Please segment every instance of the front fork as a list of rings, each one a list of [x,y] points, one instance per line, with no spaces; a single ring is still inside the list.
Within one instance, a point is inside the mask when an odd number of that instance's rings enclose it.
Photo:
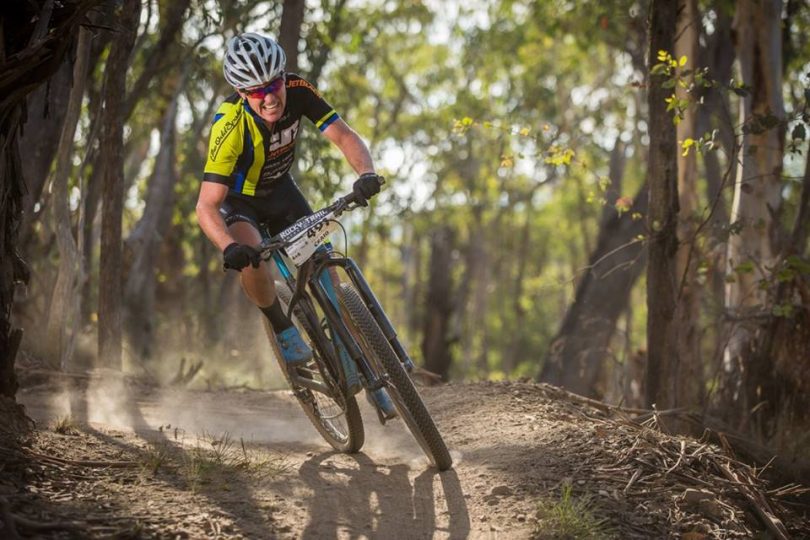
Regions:
[[[319,279],[320,274],[329,277],[328,267],[340,267],[344,270],[382,331],[386,339],[406,369],[410,372],[414,365],[398,338],[393,326],[357,265],[350,259],[342,257],[330,257],[328,251],[315,255],[316,270],[309,281],[310,289],[318,302],[324,310],[328,322],[333,331],[337,333],[348,354],[356,364],[368,382],[368,390],[375,390],[384,386],[384,381],[376,374],[367,361],[339,314],[336,303],[329,302],[329,296],[323,285],[323,279]]]
[[[342,257],[331,257],[331,246],[322,246],[313,257],[315,270],[309,278],[308,284],[313,297],[323,310],[332,333],[333,343],[342,363],[346,364],[346,355],[350,358],[354,365],[344,366],[347,387],[351,388],[351,378],[357,376],[355,366],[359,368],[365,379],[367,390],[373,391],[385,386],[385,381],[377,375],[368,362],[356,341],[349,331],[340,315],[336,291],[329,271],[330,267],[341,267],[345,271],[399,359],[407,370],[412,371],[414,365],[398,338],[394,328],[357,265],[350,259]],[[273,258],[283,278],[290,283],[294,280],[292,274],[279,254],[274,252]]]

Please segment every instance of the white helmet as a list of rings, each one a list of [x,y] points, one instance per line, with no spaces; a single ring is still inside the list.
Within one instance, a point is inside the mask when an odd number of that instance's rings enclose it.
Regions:
[[[227,43],[223,69],[225,77],[229,84],[239,89],[248,88],[264,84],[276,78],[284,72],[286,61],[286,56],[283,50],[275,40],[255,33],[244,33],[230,39]]]

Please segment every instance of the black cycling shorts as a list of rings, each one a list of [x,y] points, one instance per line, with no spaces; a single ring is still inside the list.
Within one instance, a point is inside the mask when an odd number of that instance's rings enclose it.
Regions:
[[[252,225],[264,235],[266,230],[271,235],[277,234],[302,217],[312,214],[313,212],[291,175],[287,174],[276,182],[271,191],[266,196],[260,197],[247,196],[230,191],[221,207],[220,212],[228,226],[239,221],[246,222]]]

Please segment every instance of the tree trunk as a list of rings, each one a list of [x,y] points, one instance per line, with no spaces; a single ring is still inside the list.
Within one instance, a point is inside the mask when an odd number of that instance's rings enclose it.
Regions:
[[[703,305],[710,306],[713,312],[717,312],[717,306],[723,306],[725,301],[725,265],[727,245],[727,229],[729,222],[728,195],[733,184],[734,172],[736,165],[735,136],[728,89],[711,87],[703,89],[700,94],[703,104],[697,108],[696,133],[701,136],[717,128],[722,150],[703,152],[702,157],[705,173],[706,198],[711,212],[709,219],[710,241],[706,243],[707,252],[703,255],[707,262],[705,287],[710,293],[704,296]],[[701,41],[707,45],[700,49],[701,64],[715,81],[729,81],[732,77],[732,66],[735,59],[731,27],[731,14],[721,5],[714,5],[716,17],[713,34],[707,36],[704,27]],[[725,324],[722,317],[714,317],[710,324],[712,329],[707,333],[714,350],[722,354],[722,347],[717,344],[720,339],[725,340],[724,333]],[[717,365],[717,357],[709,359],[712,365]]]
[[[646,380],[646,398],[648,406],[656,405],[661,409],[671,407],[676,401],[675,382],[679,376],[677,369],[679,365],[677,345],[678,330],[675,315],[677,299],[676,265],[678,212],[678,199],[675,125],[665,101],[671,94],[672,90],[663,87],[664,77],[650,75],[648,100],[649,114],[649,175],[650,183],[648,225],[650,233],[647,278],[647,299],[648,313],[647,332],[648,362]],[[670,0],[653,0],[651,10],[649,65],[650,71],[655,62],[658,51],[673,52],[677,3]]]
[[[20,220],[23,190],[22,169],[19,157],[18,140],[22,106],[21,99],[14,101],[4,101],[0,105],[0,272],[0,398],[4,397],[14,399],[17,388],[14,366],[15,359],[22,335],[22,329],[14,328],[11,323],[11,309],[13,302],[15,283],[21,280],[27,281],[24,263],[17,253],[17,233]]]
[[[50,361],[63,370],[67,369],[71,354],[69,344],[72,340],[71,332],[78,314],[77,308],[79,299],[74,296],[76,284],[80,279],[79,268],[80,255],[72,232],[69,202],[68,185],[72,167],[73,141],[80,114],[86,79],[91,36],[88,30],[80,29],[75,64],[73,70],[73,86],[71,90],[57,154],[56,170],[53,178],[52,205],[54,224],[60,224],[55,229],[59,254],[59,269],[50,304],[47,325],[47,349]]]
[[[586,272],[578,284],[574,301],[568,309],[558,332],[552,341],[538,380],[564,387],[578,394],[601,398],[603,392],[598,387],[599,376],[609,352],[610,343],[619,317],[626,309],[632,288],[645,266],[645,253],[642,244],[633,240],[645,232],[644,220],[632,218],[634,214],[646,214],[649,202],[646,183],[636,195],[633,205],[628,213],[620,215],[614,211],[613,218],[601,228],[595,251],[591,254]]]
[[[20,139],[20,151],[25,183],[22,222],[20,230],[20,245],[26,246],[31,235],[31,230],[37,216],[43,215],[44,208],[40,206],[35,213],[36,204],[40,201],[59,142],[59,136],[64,122],[71,85],[73,62],[66,60],[46,83],[35,90],[27,99],[27,119],[23,126]]]
[[[533,215],[532,207],[527,205],[524,225],[521,229],[518,250],[517,269],[512,288],[510,304],[514,314],[514,325],[515,330],[512,335],[511,342],[507,347],[502,361],[504,374],[508,377],[524,358],[526,347],[526,338],[527,334],[524,330],[527,309],[523,305],[522,299],[524,294],[526,271],[530,255],[535,255],[539,253],[541,258],[545,256],[547,241],[543,240],[542,245],[531,246],[531,231]]]
[[[125,314],[125,327],[131,348],[136,358],[143,360],[151,357],[155,338],[154,306],[158,255],[163,239],[168,234],[174,203],[174,189],[177,179],[175,168],[176,156],[175,148],[176,122],[178,99],[185,80],[181,80],[164,115],[160,141],[160,149],[156,158],[154,171],[148,185],[144,213],[126,242],[127,246],[132,252],[133,262],[129,270],[124,292],[126,305]]]
[[[86,271],[81,286],[81,320],[84,325],[92,321],[92,315],[97,309],[97,300],[93,296],[93,280],[97,274],[93,246],[99,235],[97,215],[101,199],[101,194],[103,186],[103,173],[100,159],[97,152],[93,152],[94,156],[93,160],[94,164],[85,185],[82,204],[84,208],[84,220],[81,230],[83,250],[81,255],[83,259],[82,266]],[[87,172],[79,170],[80,179]]]
[[[279,43],[285,52],[287,61],[286,66],[287,70],[293,72],[298,73],[298,68],[299,44],[304,16],[305,6],[305,0],[284,0],[283,4],[279,35]]]
[[[750,86],[751,94],[740,98],[740,122],[744,127],[730,220],[740,231],[731,236],[728,243],[727,266],[726,310],[740,322],[732,326],[724,356],[726,396],[734,396],[739,390],[758,386],[755,380],[745,381],[746,376],[769,369],[764,366],[752,366],[756,324],[752,316],[764,310],[767,303],[766,291],[758,286],[760,281],[769,277],[766,269],[773,268],[776,260],[774,244],[779,224],[778,217],[781,206],[781,177],[784,142],[784,124],[772,124],[766,119],[769,115],[780,120],[785,117],[782,95],[781,13],[782,2],[778,0],[753,1],[744,0],[737,3],[734,25],[737,38],[737,51],[744,83]],[[734,409],[747,412],[761,401],[757,393],[744,391]],[[771,360],[759,357],[756,361],[767,362]]]
[[[139,0],[125,0],[119,11],[119,36],[113,40],[107,62],[104,89],[104,108],[101,116],[103,131],[100,145],[101,165],[103,171],[101,248],[99,270],[99,337],[99,355],[102,365],[118,370],[122,369],[121,316],[122,280],[122,216],[124,199],[123,156],[124,97],[126,92],[126,78],[129,57],[134,41],[141,4]]]
[[[621,134],[616,137],[610,156],[608,177],[610,181],[610,186],[606,197],[606,201],[600,220],[600,229],[613,219],[616,214],[615,203],[622,194],[624,175],[627,159],[627,148],[624,142],[621,141]]]
[[[450,349],[449,329],[454,309],[452,285],[452,252],[454,241],[454,233],[450,227],[445,225],[434,230],[431,236],[431,251],[428,289],[425,305],[425,327],[422,345],[422,351],[426,369],[441,376],[445,382],[448,378],[448,372],[452,362],[452,355]]]
[[[808,287],[810,279],[794,268],[790,278],[779,279],[772,294],[772,307],[777,308],[791,307],[789,313],[782,315],[771,314],[761,326],[759,339],[746,373],[744,391],[749,403],[757,402],[752,431],[755,436],[762,437],[789,459],[809,460],[804,439],[810,431],[810,291]],[[780,258],[780,269],[790,268],[788,261],[803,257],[807,261],[807,242],[810,231],[810,156],[807,156],[801,193],[790,239]]]
[[[419,237],[413,225],[407,221],[402,225],[405,227],[404,240],[400,248],[400,256],[403,268],[402,277],[402,298],[404,313],[404,319],[409,336],[417,335],[419,319],[418,301],[421,296],[420,278],[421,260],[421,245]]]
[[[168,8],[165,10],[165,14],[162,18],[158,41],[148,54],[145,60],[143,69],[134,83],[127,97],[122,110],[122,121],[125,122],[129,119],[138,103],[146,92],[149,84],[159,72],[161,68],[172,68],[167,61],[167,53],[175,39],[179,35],[185,20],[185,14],[190,4],[190,0],[173,0],[167,3]],[[128,67],[133,47],[130,46],[126,62]],[[137,25],[132,31],[137,33]]]
[[[679,362],[673,405],[697,407],[702,401],[704,384],[703,367],[700,349],[700,299],[703,293],[697,274],[698,262],[701,256],[695,235],[701,219],[698,197],[697,152],[691,147],[685,156],[682,151],[677,151],[677,184],[680,214],[677,230],[679,242],[676,258],[676,275],[679,283],[676,318],[675,324],[677,333],[676,342],[678,347],[677,358]],[[676,29],[675,58],[687,57],[687,62],[684,68],[693,72],[681,77],[690,88],[694,83],[694,72],[698,67],[698,38],[701,21],[696,0],[678,0],[678,15]],[[677,140],[679,144],[688,139],[696,139],[702,135],[696,132],[696,96],[692,96],[680,85],[676,85],[676,96],[689,102],[677,127]]]
[[[55,4],[50,0],[42,2],[29,2],[12,13],[6,13],[0,21],[0,81],[0,397],[14,399],[17,387],[14,371],[15,358],[23,330],[14,327],[10,321],[15,282],[28,280],[28,270],[17,251],[17,241],[23,202],[23,175],[19,147],[20,127],[23,121],[22,111],[26,97],[51,76],[60,66],[66,52],[70,47],[83,16],[96,2],[92,0],[59,6],[58,20],[51,17]]]
[[[480,377],[486,377],[489,372],[489,335],[487,321],[490,310],[489,284],[491,273],[489,256],[487,228],[482,222],[476,227],[480,233],[470,238],[471,245],[471,261],[474,278],[473,278],[471,325],[468,331],[472,332],[473,344],[477,344],[477,349],[474,349],[475,357],[474,364]]]

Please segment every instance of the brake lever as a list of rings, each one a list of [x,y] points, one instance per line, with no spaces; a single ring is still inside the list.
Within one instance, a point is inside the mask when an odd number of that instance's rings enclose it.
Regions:
[[[273,253],[285,247],[285,242],[281,241],[277,241],[273,242],[269,239],[263,240],[259,247],[260,256],[264,261],[268,260],[272,257]]]

